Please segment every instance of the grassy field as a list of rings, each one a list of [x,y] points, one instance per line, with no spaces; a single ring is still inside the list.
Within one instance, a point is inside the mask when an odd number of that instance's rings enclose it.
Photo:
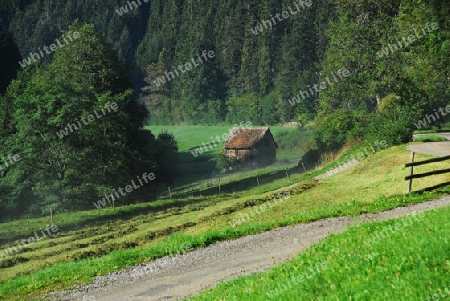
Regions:
[[[313,174],[296,174],[291,176],[291,181],[284,177],[261,181],[261,187],[253,185],[241,192],[207,195],[208,188],[203,188],[206,196],[167,200],[122,207],[113,212],[110,208],[57,215],[54,220],[59,230],[56,235],[41,240],[0,261],[0,298],[19,300],[17,296],[33,295],[82,283],[89,283],[95,275],[101,275],[172,253],[176,253],[188,244],[195,248],[202,247],[220,240],[230,239],[249,234],[262,232],[276,227],[310,221],[332,216],[357,215],[363,212],[373,212],[424,201],[449,192],[447,188],[431,194],[403,196],[405,185],[404,177],[407,171],[403,166],[410,159],[404,145],[380,151],[366,158],[356,167],[318,182],[310,179]],[[15,240],[26,239],[50,222],[48,217],[7,223],[0,228],[1,245],[0,252],[15,244]],[[251,222],[232,228],[228,223],[236,218],[239,213],[247,213],[253,207],[276,197],[274,190],[300,182],[300,185],[287,190],[291,198],[256,216]],[[415,190],[450,180],[450,175],[440,175],[413,182]],[[446,162],[417,167],[419,173],[438,168],[450,168],[450,163]],[[417,161],[430,157],[417,155]]]
[[[178,142],[179,150],[182,154],[184,152],[188,153],[192,156],[191,151],[205,143],[211,142],[214,137],[228,133],[232,126],[146,126],[145,128],[150,130],[156,136],[162,131],[166,130],[174,134],[175,137]],[[293,127],[289,127],[269,126],[270,130],[276,142],[281,132],[291,132],[297,129]],[[291,150],[280,150],[277,154],[277,159],[283,159],[294,156],[294,157],[298,157],[302,155],[299,151],[295,152]],[[221,148],[218,146],[205,152],[206,155],[211,155],[216,154]]]
[[[219,285],[189,300],[348,300],[423,300],[436,294],[444,299],[450,296],[450,226],[450,209],[449,207],[418,214],[411,217],[350,227],[345,233],[331,235],[317,245],[311,247],[296,258],[265,272],[239,278]]]
[[[223,148],[223,144],[218,144],[214,147],[207,150],[195,157],[191,152],[202,145],[211,142],[216,135],[221,136],[229,132],[231,126],[147,126],[146,129],[148,129],[156,136],[161,132],[166,130],[174,134],[178,144],[180,154],[179,159],[179,174],[175,178],[172,186],[171,191],[181,196],[191,196],[203,194],[215,194],[219,191],[216,188],[208,192],[206,188],[218,185],[219,176],[226,192],[241,192],[248,188],[247,179],[255,178],[257,174],[264,176],[269,175],[267,181],[285,176],[285,168],[290,168],[298,163],[304,153],[302,146],[312,139],[312,130],[301,130],[291,127],[270,127],[271,132],[274,136],[275,141],[280,145],[277,151],[277,162],[273,165],[268,167],[248,168],[222,173],[215,169],[215,162],[211,159]],[[159,189],[160,197],[168,196],[167,188]],[[234,183],[229,185],[227,190],[226,183]],[[244,185],[236,185],[239,183],[247,183]],[[256,180],[250,181],[256,185]],[[188,173],[189,177],[185,177]]]

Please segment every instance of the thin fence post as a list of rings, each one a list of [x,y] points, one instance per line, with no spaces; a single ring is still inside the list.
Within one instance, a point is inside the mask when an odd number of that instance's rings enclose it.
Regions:
[[[171,200],[171,190],[169,185],[168,188],[169,197]]]
[[[221,189],[220,176],[218,179],[218,184],[219,194],[221,194]]]
[[[407,189],[407,193],[405,194],[409,194],[411,191],[412,187],[412,183],[413,179],[411,179],[413,178],[409,179]],[[410,158],[410,163],[414,163],[414,153],[412,150]],[[413,166],[410,166],[410,174],[408,175],[413,176]]]
[[[257,173],[257,179],[258,187],[260,187],[259,175]]]
[[[302,165],[305,175],[306,173],[306,171],[303,161],[302,162],[301,161]]]
[[[50,208],[51,222],[51,226],[55,225],[53,223],[53,218],[52,209]]]
[[[288,171],[287,172],[287,167],[285,167],[285,171],[288,179],[290,182],[290,177]]]

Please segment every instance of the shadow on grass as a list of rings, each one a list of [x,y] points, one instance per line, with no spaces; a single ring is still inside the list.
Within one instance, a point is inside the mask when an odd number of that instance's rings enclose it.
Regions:
[[[436,190],[442,188],[446,188],[444,187],[450,186],[450,182],[446,182],[433,186],[429,187],[416,191],[415,192],[415,193],[422,194],[426,192],[428,192]],[[448,189],[444,189],[443,192],[448,192]]]
[[[126,221],[135,218],[152,213],[162,212],[175,207],[183,207],[191,205],[198,205],[199,201],[202,201],[202,198],[190,198],[192,199],[176,200],[170,201],[165,199],[164,203],[148,205],[145,203],[138,205],[128,205],[121,207],[116,207],[116,211],[111,211],[105,214],[100,211],[103,210],[110,210],[110,207],[97,210],[99,215],[80,216],[79,219],[74,220],[63,225],[59,225],[57,224],[59,232],[66,232],[78,230],[88,226],[92,227],[97,226],[101,226],[109,222],[119,219]],[[30,233],[29,235],[18,235],[6,237],[0,239],[0,246],[33,236],[34,234]],[[219,198],[208,202],[208,206],[230,199],[232,196],[223,195]]]
[[[259,184],[262,185],[269,184],[277,180],[282,179],[287,179],[286,171],[284,170],[263,173],[265,171],[261,170],[261,174],[258,175],[258,179],[256,176],[250,176],[245,178],[221,185],[221,193],[229,194],[234,193],[245,191],[253,188],[258,187],[258,180],[259,178]],[[180,195],[200,194],[203,196],[210,196],[218,194],[218,186],[208,188],[204,189],[200,188],[183,194]],[[290,176],[294,174],[304,174],[303,169],[297,166],[287,169],[287,171]],[[220,177],[218,174],[216,177]],[[293,181],[292,184],[296,184]]]

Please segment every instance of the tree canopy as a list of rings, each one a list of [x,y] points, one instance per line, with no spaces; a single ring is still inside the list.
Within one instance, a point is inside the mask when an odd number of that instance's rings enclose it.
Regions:
[[[12,105],[10,121],[14,129],[2,128],[6,142],[1,149],[2,155],[19,154],[22,159],[6,170],[5,189],[12,191],[0,201],[6,208],[8,202],[20,207],[27,205],[29,212],[45,211],[52,207],[65,210],[85,208],[89,206],[104,194],[122,186],[146,172],[157,173],[163,170],[158,157],[166,150],[175,151],[173,137],[169,133],[159,140],[150,134],[143,139],[142,128],[146,113],[145,108],[134,99],[132,85],[125,65],[119,60],[116,52],[91,25],[81,25],[76,21],[68,30],[79,34],[79,38],[57,50],[51,62],[43,66],[38,62],[20,72],[18,78],[11,83],[3,101]],[[154,183],[150,183],[139,191],[150,193],[154,190]],[[159,154],[152,154],[145,151],[150,146],[160,148]]]

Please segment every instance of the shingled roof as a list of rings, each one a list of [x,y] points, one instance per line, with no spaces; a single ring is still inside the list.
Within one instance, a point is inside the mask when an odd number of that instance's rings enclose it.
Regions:
[[[225,142],[225,149],[245,149],[250,148],[258,144],[269,130],[268,126],[263,128],[253,128],[249,129],[237,128],[233,128],[230,135]]]

